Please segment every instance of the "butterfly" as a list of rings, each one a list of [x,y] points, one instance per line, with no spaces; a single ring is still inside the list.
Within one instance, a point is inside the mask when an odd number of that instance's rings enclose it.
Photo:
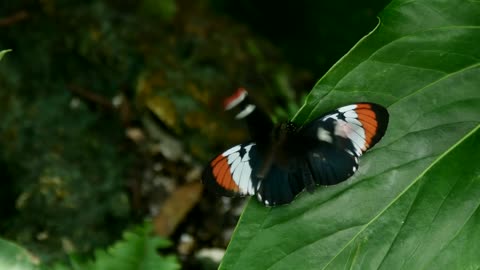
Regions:
[[[218,155],[209,162],[202,174],[202,180],[205,186],[216,193],[225,196],[256,196],[258,200],[268,206],[275,206],[290,203],[300,193],[305,190],[313,192],[316,186],[325,186],[338,184],[352,176],[358,168],[359,157],[378,142],[385,134],[389,119],[388,111],[381,105],[365,102],[356,103],[340,107],[300,127],[292,122],[288,122],[275,126],[267,114],[263,111],[249,98],[248,93],[245,89],[240,88],[231,96],[225,100],[225,110],[236,110],[235,119],[245,119],[252,141],[236,145]]]

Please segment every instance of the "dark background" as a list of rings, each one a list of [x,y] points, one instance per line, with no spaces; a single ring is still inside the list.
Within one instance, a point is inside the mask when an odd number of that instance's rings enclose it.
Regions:
[[[378,13],[386,5],[386,1],[317,1],[313,0],[279,1],[174,0],[162,1],[79,1],[67,0],[11,1],[0,1],[0,50],[13,49],[0,63],[0,236],[23,245],[47,264],[63,260],[72,252],[89,257],[94,249],[103,248],[118,240],[125,229],[148,218],[154,219],[157,234],[172,240],[175,245],[167,252],[176,254],[185,268],[201,266],[195,255],[199,250],[213,248],[225,249],[243,205],[243,199],[219,199],[198,187],[201,166],[218,152],[247,138],[243,126],[221,111],[221,100],[240,86],[245,86],[278,121],[292,116],[316,81],[360,39],[375,27]],[[162,230],[162,221],[176,219],[174,229]],[[165,215],[167,207],[182,209],[177,216]],[[191,201],[184,201],[182,190],[194,195]]]

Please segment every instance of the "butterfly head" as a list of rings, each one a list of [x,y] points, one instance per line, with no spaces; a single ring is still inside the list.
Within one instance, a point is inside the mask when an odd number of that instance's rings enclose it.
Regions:
[[[277,126],[276,127],[273,132],[273,139],[276,140],[280,140],[284,139],[289,135],[295,133],[298,127],[293,122],[287,121],[288,122],[284,122]]]

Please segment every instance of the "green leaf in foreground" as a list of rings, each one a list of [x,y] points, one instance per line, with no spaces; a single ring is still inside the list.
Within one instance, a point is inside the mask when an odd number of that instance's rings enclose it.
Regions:
[[[27,251],[21,247],[11,242],[1,239],[0,240],[0,269],[19,270],[34,270],[38,269],[37,265],[39,264],[39,260]]]
[[[96,253],[96,261],[92,269],[104,270],[113,269],[111,270],[130,269],[163,269],[168,270],[179,269],[179,266],[174,256],[160,256],[157,252],[157,248],[164,248],[170,246],[170,244],[168,240],[152,235],[151,226],[145,226],[143,227],[139,227],[131,231],[124,233],[124,240],[111,247],[106,251],[100,251]]]
[[[0,51],[0,60],[2,60],[3,56],[7,53],[13,51],[10,49],[6,50],[4,50]]]
[[[252,199],[244,211],[220,269],[322,269],[467,269],[480,265],[480,261],[471,253],[479,250],[480,235],[472,229],[480,224],[478,207],[480,203],[478,127],[480,119],[480,14],[480,1],[467,1],[399,0],[392,3],[381,13],[378,28],[362,40],[319,81],[294,119],[299,124],[305,123],[340,105],[361,101],[375,102],[387,106],[390,113],[390,123],[385,136],[379,144],[361,158],[359,171],[349,180],[336,186],[317,189],[314,195],[303,193],[290,205],[267,209]],[[469,133],[469,137],[461,141]]]
[[[98,250],[95,254],[95,260],[86,264],[72,258],[70,267],[58,264],[54,269],[59,270],[73,269],[104,270],[148,270],[152,269],[171,270],[179,269],[180,267],[175,256],[163,256],[159,255],[157,249],[165,248],[171,245],[168,240],[152,235],[152,225],[149,223],[144,224],[124,233],[123,237],[124,239],[118,242],[106,250]]]

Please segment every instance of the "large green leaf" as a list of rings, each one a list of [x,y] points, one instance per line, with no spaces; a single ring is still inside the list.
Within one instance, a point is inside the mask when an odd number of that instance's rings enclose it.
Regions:
[[[391,3],[380,15],[380,22],[376,29],[361,41],[319,81],[294,119],[297,123],[302,124],[339,105],[359,101],[370,101],[386,105],[390,113],[390,122],[385,136],[379,144],[361,158],[359,171],[348,181],[332,187],[318,188],[314,194],[302,194],[290,205],[273,208],[264,207],[252,199],[243,213],[220,269],[349,269],[477,269],[480,265],[480,234],[478,228],[480,224],[480,194],[479,163],[480,141],[478,129],[480,118],[480,1],[397,0]]]

